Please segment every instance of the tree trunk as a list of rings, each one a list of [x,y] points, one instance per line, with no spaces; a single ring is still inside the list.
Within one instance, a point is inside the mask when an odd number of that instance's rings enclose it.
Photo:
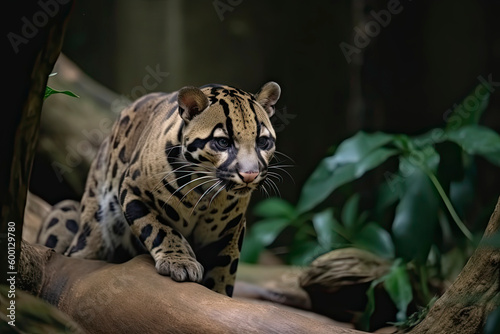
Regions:
[[[0,124],[0,142],[2,146],[2,158],[0,162],[0,201],[1,205],[0,236],[1,249],[0,254],[0,262],[2,266],[0,273],[0,282],[5,283],[9,272],[15,274],[17,266],[13,261],[8,262],[10,254],[18,258],[22,232],[22,224],[30,175],[39,131],[40,113],[48,77],[59,54],[61,49],[67,18],[73,2],[69,1],[64,5],[59,5],[50,16],[43,12],[38,2],[23,3],[21,8],[10,8],[5,10],[4,14],[10,17],[4,18],[4,22],[14,19],[21,31],[11,31],[4,35],[9,38],[10,46],[6,52],[3,62],[8,68],[6,77],[11,83],[9,89],[4,91],[8,94],[7,100],[12,103],[9,110],[5,110],[3,120]],[[40,13],[44,14],[47,21],[42,27],[37,20],[38,28],[31,22],[41,17]],[[26,25],[31,24],[32,28],[21,28],[23,22]],[[17,71],[11,76],[12,67]],[[15,244],[15,248],[10,247],[12,240]]]
[[[482,332],[486,319],[490,312],[500,305],[500,249],[496,247],[489,247],[480,245],[450,288],[437,300],[422,323],[413,329],[410,333],[415,334],[447,334],[451,333],[470,334],[478,334]],[[500,197],[487,227],[483,239],[487,238],[498,232],[500,227]]]

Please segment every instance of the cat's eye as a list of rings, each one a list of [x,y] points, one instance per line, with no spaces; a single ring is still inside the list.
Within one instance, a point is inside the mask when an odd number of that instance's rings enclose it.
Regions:
[[[217,147],[218,148],[223,150],[228,148],[230,146],[230,142],[228,138],[222,137],[218,137],[214,139],[215,143]]]
[[[257,140],[257,146],[262,149],[268,149],[270,146],[271,142],[269,138],[270,137],[259,137]]]

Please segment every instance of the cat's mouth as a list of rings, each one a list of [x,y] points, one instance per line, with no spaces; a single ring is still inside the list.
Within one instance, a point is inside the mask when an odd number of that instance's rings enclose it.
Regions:
[[[198,177],[198,184],[193,184],[192,189],[204,197],[209,198],[213,198],[218,197],[219,194],[224,191],[228,195],[236,197],[241,197],[249,195],[254,190],[258,189],[259,185],[258,183],[243,184],[224,178],[220,177],[213,179],[203,180],[202,177]]]
[[[237,196],[242,196],[250,194],[253,190],[257,189],[257,185],[255,184],[240,184],[233,181],[228,181],[226,185],[226,190],[229,194]]]
[[[246,185],[235,188],[237,187],[231,189],[232,191],[236,193],[245,194],[250,192],[254,190],[256,188],[252,187],[248,186],[249,185]]]
[[[267,173],[266,171],[261,172],[259,176],[252,182],[247,183],[239,180],[239,176],[237,176],[237,173],[230,171],[217,170],[216,175],[215,175],[221,182],[225,191],[230,195],[236,196],[240,197],[249,195],[253,191],[258,189],[264,181],[266,179]]]

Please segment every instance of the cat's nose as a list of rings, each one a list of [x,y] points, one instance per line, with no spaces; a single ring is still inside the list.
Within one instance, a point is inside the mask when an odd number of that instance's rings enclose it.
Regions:
[[[239,175],[242,180],[246,183],[250,183],[254,181],[257,177],[259,174],[259,172],[238,172]]]

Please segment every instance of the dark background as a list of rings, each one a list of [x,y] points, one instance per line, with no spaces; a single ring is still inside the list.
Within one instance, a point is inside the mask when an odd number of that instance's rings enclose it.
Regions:
[[[261,85],[270,80],[278,82],[282,89],[282,96],[277,106],[286,117],[275,117],[274,122],[278,131],[278,150],[294,158],[295,167],[289,170],[295,181],[295,185],[288,177],[280,187],[282,197],[293,202],[297,200],[301,186],[321,159],[342,140],[355,134],[358,130],[418,134],[444,123],[445,112],[471,92],[479,84],[478,75],[487,78],[491,73],[499,82],[500,52],[500,2],[491,0],[400,1],[401,13],[391,15],[391,22],[372,38],[353,61],[348,62],[340,47],[343,42],[354,46],[355,27],[375,20],[370,13],[388,9],[389,1],[278,1],[124,0],[106,1],[89,0],[76,2],[68,27],[63,52],[94,79],[120,94],[133,98],[138,96],[134,87],[141,86],[148,67],[170,73],[154,90],[169,91],[176,90],[185,85],[201,85],[209,83],[229,84],[251,92],[257,92]],[[500,173],[487,163],[479,159],[479,173],[478,196],[489,200],[499,193]],[[480,123],[500,131],[500,94],[495,90]],[[223,3],[230,8],[220,16],[215,6]],[[43,184],[43,180],[34,173],[33,183]]]

